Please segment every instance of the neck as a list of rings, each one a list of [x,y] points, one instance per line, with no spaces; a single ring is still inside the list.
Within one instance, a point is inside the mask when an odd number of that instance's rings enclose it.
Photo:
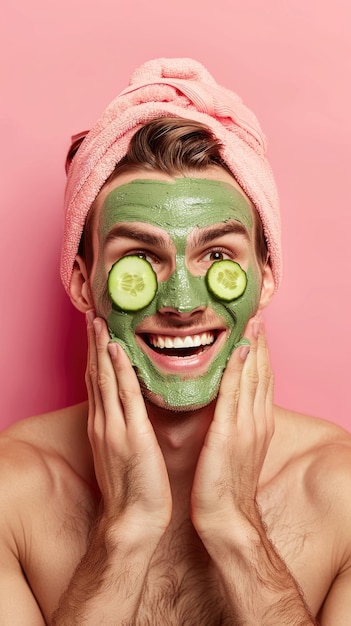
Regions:
[[[191,489],[195,469],[208,429],[213,417],[214,402],[200,409],[185,411],[174,411],[163,409],[147,402],[147,407],[149,418],[152,424],[165,460],[172,488],[179,490],[180,488]]]

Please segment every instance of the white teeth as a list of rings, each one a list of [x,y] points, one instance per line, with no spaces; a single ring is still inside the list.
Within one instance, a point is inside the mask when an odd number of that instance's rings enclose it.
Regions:
[[[150,335],[149,338],[150,343],[155,347],[162,349],[165,348],[177,349],[199,347],[202,345],[209,345],[213,343],[215,338],[213,333],[209,332],[205,332],[200,335],[196,335],[183,337],[178,336],[176,337],[157,335]]]
[[[184,346],[184,342],[182,338],[180,337],[175,337],[173,341],[173,347],[176,348],[183,348]]]
[[[194,347],[195,343],[195,336],[194,339],[190,336],[186,336],[183,341],[183,345],[185,348]],[[200,344],[201,343],[197,344],[200,345]]]
[[[211,343],[211,336],[207,333],[203,333],[201,336],[201,344],[204,345],[209,345],[207,344]]]

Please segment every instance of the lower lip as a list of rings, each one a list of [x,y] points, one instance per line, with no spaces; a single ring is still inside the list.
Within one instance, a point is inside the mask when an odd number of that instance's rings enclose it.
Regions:
[[[191,356],[181,357],[165,355],[159,352],[153,351],[143,340],[136,336],[136,340],[138,345],[142,350],[161,372],[166,374],[173,373],[177,374],[182,373],[201,375],[207,372],[209,365],[221,348],[226,337],[226,333],[221,333],[210,347],[204,347],[204,352]]]

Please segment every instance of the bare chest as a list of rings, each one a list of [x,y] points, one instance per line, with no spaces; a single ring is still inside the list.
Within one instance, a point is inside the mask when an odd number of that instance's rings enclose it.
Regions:
[[[132,626],[193,626],[197,624],[204,626],[236,626],[232,615],[229,611],[219,579],[207,553],[193,530],[188,532],[181,530],[167,533],[153,557],[146,575],[139,604],[136,608],[135,619]],[[48,624],[88,545],[89,521],[74,521],[70,519],[59,529],[52,521],[49,532],[41,533],[41,537],[34,537],[32,556],[27,572],[28,581]],[[116,614],[116,626],[121,622]]]
[[[192,626],[197,623],[206,626],[232,626],[236,624],[233,606],[229,607],[222,585],[215,567],[188,519],[181,524],[168,530],[161,542],[150,563],[133,626]],[[87,548],[89,531],[94,520],[93,505],[85,495],[74,503],[60,502],[44,511],[31,530],[25,570],[33,592],[48,622],[60,599]],[[328,553],[323,548],[323,524],[316,511],[298,494],[287,496],[285,490],[277,488],[263,493],[260,499],[262,514],[270,538],[304,592],[308,604],[316,615],[331,581],[322,573],[330,570]]]
[[[236,616],[235,606],[226,595],[215,565],[210,559],[202,544],[191,533],[187,535],[179,532],[168,539],[156,554],[150,566],[139,608],[134,626],[180,626],[192,626],[197,623],[206,626],[235,626],[242,622]],[[323,525],[312,510],[295,511],[299,515],[294,515],[293,506],[287,506],[282,498],[270,495],[261,498],[262,516],[270,539],[297,582],[312,612],[316,617],[328,590],[330,583],[330,555],[323,545]],[[233,562],[231,566],[234,572],[238,564]]]
[[[172,626],[192,626],[197,623],[206,626],[216,626],[235,625],[232,614],[230,614],[220,580],[206,551],[198,538],[189,521],[185,521],[182,526],[167,533],[155,554],[150,564],[135,622],[135,626],[153,626],[157,625]]]

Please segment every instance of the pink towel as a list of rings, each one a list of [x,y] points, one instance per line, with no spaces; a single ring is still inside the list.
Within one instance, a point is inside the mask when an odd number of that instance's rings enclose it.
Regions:
[[[213,78],[201,64],[191,59],[170,59],[162,58],[147,62],[134,72],[131,78],[130,85],[113,100],[84,140],[75,156],[69,169],[65,198],[65,224],[61,263],[61,276],[65,289],[69,291],[72,270],[87,213],[102,186],[126,152],[131,138],[139,128],[155,118],[170,116],[189,118],[206,124],[223,145],[222,156],[237,181],[255,205],[262,220],[270,254],[276,291],[281,280],[281,264],[280,221],[278,196],[272,172],[266,157],[266,141],[256,117],[242,102],[238,95],[218,85]]]

